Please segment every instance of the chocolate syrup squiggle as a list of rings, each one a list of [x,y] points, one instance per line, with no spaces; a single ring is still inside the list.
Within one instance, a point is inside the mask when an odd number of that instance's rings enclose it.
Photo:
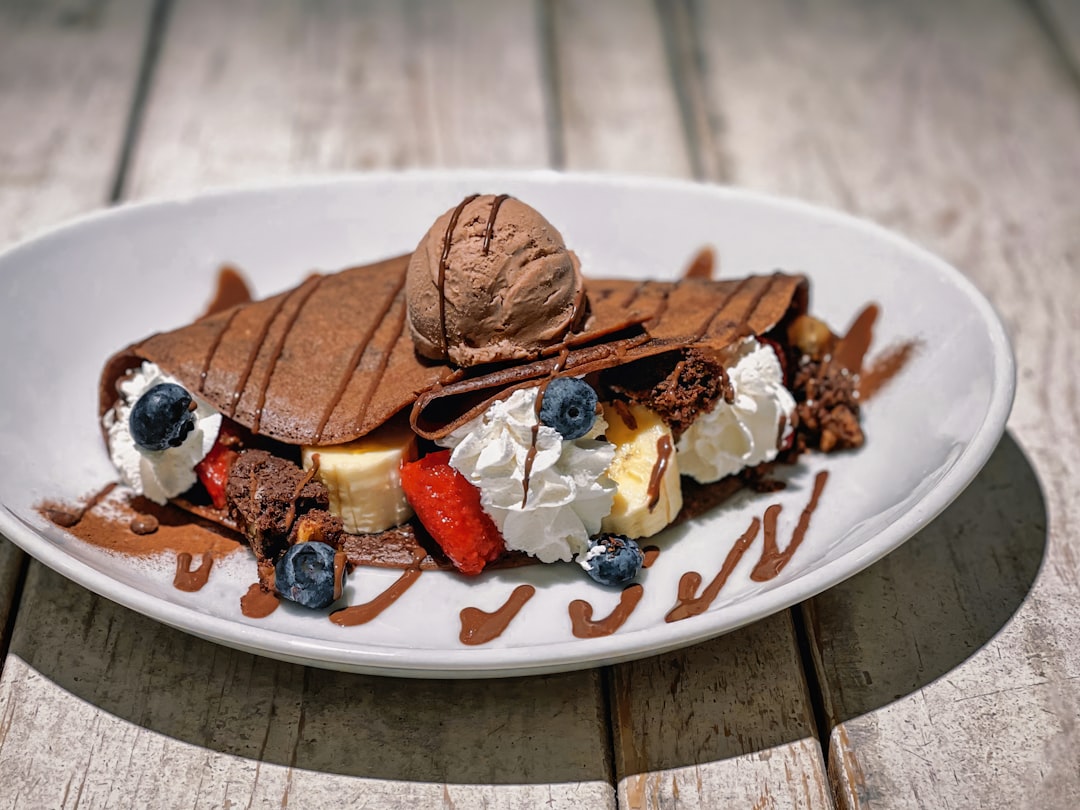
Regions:
[[[503,605],[494,612],[489,613],[474,607],[466,607],[460,611],[461,631],[459,637],[461,643],[472,646],[484,644],[498,637],[502,633],[524,605],[535,593],[535,587],[524,584],[518,586]]]
[[[593,607],[589,602],[582,600],[575,600],[569,604],[568,610],[571,620],[573,635],[578,638],[595,638],[611,635],[623,625],[643,597],[644,590],[641,584],[631,584],[622,591],[618,605],[606,618],[593,620]]]
[[[260,388],[258,402],[255,409],[252,432],[258,434],[266,397],[272,378],[286,341],[305,305],[326,277],[322,276],[315,276],[311,281],[310,288],[304,292],[272,351],[270,364],[266,373],[264,382]]]
[[[665,618],[668,623],[703,614],[717,597],[734,569],[755,539],[762,525],[762,520],[754,516],[748,529],[736,542],[725,559],[720,571],[701,594],[696,595],[703,579],[698,572],[689,571],[680,578],[677,603]],[[764,516],[764,546],[761,557],[750,575],[751,579],[758,582],[767,581],[777,576],[790,560],[803,541],[809,526],[810,518],[816,508],[828,478],[828,471],[821,471],[816,476],[811,496],[800,517],[787,548],[782,553],[778,550],[776,536],[776,522],[782,508],[781,504],[772,504],[766,508]]]
[[[419,566],[427,554],[422,549],[413,552],[412,565],[403,572],[396,581],[373,599],[363,604],[348,607],[331,613],[329,619],[340,626],[354,626],[370,622],[388,608],[412,586],[422,573]]]
[[[195,592],[201,589],[207,582],[213,563],[213,556],[208,553],[203,553],[198,568],[191,570],[192,556],[189,552],[182,552],[177,555],[176,562],[176,570],[173,582],[174,587],[180,590],[188,592]]]
[[[87,512],[94,508],[103,500],[119,485],[114,481],[101,488],[90,497],[86,503],[72,510],[65,506],[53,505],[45,505],[42,512],[52,523],[63,528],[72,528],[78,525]]]
[[[417,568],[411,568],[405,570],[394,583],[373,599],[363,604],[348,607],[331,613],[329,619],[340,626],[348,627],[355,626],[372,621],[398,599],[413,585],[423,572]]]
[[[704,247],[693,258],[683,273],[683,279],[696,279],[709,280],[713,278],[715,261],[715,251],[710,247]]]
[[[280,602],[280,596],[264,588],[261,583],[257,582],[251,585],[240,601],[241,613],[248,618],[264,618],[276,610]]]
[[[243,394],[257,358],[267,335],[273,323],[286,304],[306,286],[302,285],[291,292],[281,296],[264,321],[249,353],[237,387],[233,393],[227,414],[230,418],[234,417],[239,401]],[[207,362],[207,368],[211,368],[212,354]],[[218,344],[224,333],[224,329],[218,336]],[[216,352],[217,343],[213,348]],[[233,321],[230,317],[229,324]]]
[[[401,294],[407,276],[403,274],[380,312],[372,319],[371,328],[357,343],[351,356],[345,366],[345,372],[340,379],[335,392],[320,418],[316,431],[314,444],[319,445],[328,421],[339,404],[356,373],[380,325]],[[356,423],[361,423],[366,415],[367,409],[376,386],[370,386],[364,401],[356,417]],[[381,379],[381,372],[389,361],[390,351],[383,351],[380,361],[379,376],[375,379]],[[402,308],[400,326],[394,337],[394,343],[400,335],[405,322],[405,309]]]
[[[446,302],[445,293],[446,275],[452,242],[452,236],[462,212],[469,203],[478,198],[480,194],[472,194],[461,201],[453,211],[444,234],[441,254],[438,269],[437,287],[439,299],[439,310],[441,343],[444,356],[448,356],[448,340],[446,328]]]
[[[230,313],[215,336],[202,363],[199,376],[200,381],[199,388],[199,393],[204,393],[207,377],[213,360],[225,334],[228,330],[241,309],[237,308]]]
[[[654,511],[659,502],[663,480],[668,468],[674,449],[670,433],[665,432],[657,439],[657,457],[652,468],[647,488],[648,501],[647,505],[649,513]]]
[[[699,573],[692,571],[686,573],[681,577],[678,588],[678,600],[675,606],[665,617],[665,621],[669,623],[677,621],[704,613],[715,599],[737,565],[758,534],[760,527],[760,520],[755,516],[747,530],[736,542],[726,557],[720,571],[700,595],[696,595],[703,579]]]
[[[536,420],[531,429],[531,443],[526,455],[523,473],[523,497],[521,507],[525,508],[528,500],[530,476],[537,452],[537,444],[540,424],[540,415],[544,395],[549,384],[563,368],[569,355],[569,350],[564,346],[552,367],[547,378],[541,382],[537,389],[536,398],[534,404],[534,415]]]
[[[509,199],[509,195],[503,194],[499,194],[493,201],[486,226],[482,246],[482,255],[488,255],[490,249],[490,245],[494,230],[494,226],[499,209],[505,200]]]
[[[820,496],[828,479],[829,471],[821,471],[816,476],[811,498],[802,512],[787,548],[781,553],[778,548],[776,538],[776,523],[781,507],[777,503],[766,508],[765,520],[764,548],[760,559],[750,575],[751,579],[758,582],[767,581],[777,576],[788,563],[803,541],[809,526],[810,518],[817,507]]]

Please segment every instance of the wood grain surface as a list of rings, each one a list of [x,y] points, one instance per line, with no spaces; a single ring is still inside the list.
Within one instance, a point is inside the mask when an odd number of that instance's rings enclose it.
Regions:
[[[612,668],[609,674],[616,773],[620,806],[629,808],[749,806],[815,808],[830,806],[824,760],[814,730],[814,722],[790,616],[785,613],[694,648]],[[553,3],[554,49],[567,169],[648,170],[688,177],[694,163],[684,131],[657,6],[646,2]]]
[[[328,171],[436,166],[558,167],[702,178],[801,197],[878,220],[951,260],[990,298],[1008,326],[1018,360],[1018,392],[1008,433],[971,487],[933,524],[879,564],[801,606],[704,645],[608,669],[539,678],[453,683],[345,675],[270,661],[195,639],[102,600],[34,562],[22,585],[22,555],[0,545],[0,628],[10,607],[15,621],[0,679],[0,807],[404,807],[763,808],[1070,807],[1080,793],[1080,501],[1075,494],[1080,433],[1075,358],[1080,355],[1080,201],[1080,13],[1070,0],[911,0],[907,2],[760,0],[756,3],[538,0],[390,3],[175,0],[0,1],[0,244],[112,199],[172,196],[211,186]]]
[[[0,797],[28,806],[267,807],[614,807],[610,741],[599,670],[545,678],[446,683],[346,675],[275,662],[196,640],[124,610],[33,564],[0,687]],[[548,160],[540,59],[517,58],[540,44],[531,3],[471,2],[467,26],[443,5],[251,3],[176,2],[171,9],[129,176],[131,195],[164,197],[219,183],[258,180],[277,173],[418,165],[546,164]],[[491,64],[514,63],[522,75],[496,75]],[[43,775],[42,764],[57,750],[66,752]],[[513,127],[494,126],[503,114]]]
[[[1080,299],[1080,209],[1074,189],[1080,176],[1080,103],[1075,82],[1028,6],[1004,2],[869,4],[838,0],[811,4],[777,2],[697,7],[694,29],[701,37],[709,104],[725,125],[724,148],[737,182],[835,205],[895,227],[950,259],[984,291],[1002,314],[1016,346],[1019,388],[1008,434],[976,482],[938,521],[880,564],[811,601],[805,608],[831,731],[829,763],[841,807],[1065,807],[1080,791],[1080,755],[1075,742],[1080,718],[1080,631],[1074,619],[1078,606],[1076,451],[1079,445],[1075,361],[1080,345],[1074,302]]]
[[[120,160],[139,71],[144,33],[148,22],[148,7],[137,0],[121,0],[106,4],[95,2],[33,2],[0,1],[0,249],[63,219],[108,204]],[[19,549],[0,536],[0,649],[6,648],[9,613],[21,583],[26,559]]]

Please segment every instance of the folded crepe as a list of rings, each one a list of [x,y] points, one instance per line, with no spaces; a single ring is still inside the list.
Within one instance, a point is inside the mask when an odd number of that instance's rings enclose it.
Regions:
[[[744,337],[765,335],[782,321],[806,312],[809,289],[805,277],[780,273],[721,281],[692,278],[674,281],[585,280],[589,312],[583,327],[532,361],[462,369],[418,356],[407,324],[406,275],[408,255],[328,274],[311,276],[295,288],[263,300],[239,304],[172,331],[155,334],[120,351],[106,362],[101,378],[99,403],[102,416],[117,403],[117,383],[143,360],[153,362],[201,399],[255,434],[291,445],[330,446],[364,437],[410,406],[413,429],[424,438],[440,438],[483,411],[493,400],[556,375],[578,376],[623,366],[648,357],[698,350],[715,357]]]

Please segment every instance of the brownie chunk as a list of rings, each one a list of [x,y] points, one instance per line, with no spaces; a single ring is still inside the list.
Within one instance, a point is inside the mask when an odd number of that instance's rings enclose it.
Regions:
[[[638,362],[617,370],[602,381],[612,393],[653,410],[671,427],[674,436],[677,440],[700,414],[710,411],[721,398],[729,402],[733,401],[733,391],[725,370],[720,364],[699,351],[691,349],[682,355],[663,355]]]
[[[859,422],[858,377],[847,370],[829,363],[828,358],[817,360],[805,355],[798,360],[791,388],[796,401],[795,428],[796,449],[816,448],[823,452],[860,447],[864,442],[864,435]]]
[[[304,481],[309,475],[293,462],[273,455],[263,450],[247,450],[240,455],[231,467],[226,489],[229,515],[245,535],[258,559],[275,561],[287,550],[296,519],[314,510],[327,510],[329,500],[326,486],[317,480]]]

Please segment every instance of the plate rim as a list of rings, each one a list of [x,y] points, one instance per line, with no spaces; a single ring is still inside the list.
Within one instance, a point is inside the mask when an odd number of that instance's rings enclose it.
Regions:
[[[965,490],[988,460],[1003,434],[1015,395],[1016,367],[1012,345],[998,312],[973,282],[953,265],[907,237],[866,218],[804,200],[735,186],[672,178],[593,172],[564,172],[552,170],[414,169],[408,170],[305,175],[203,189],[184,195],[134,201],[96,210],[37,231],[0,252],[0,267],[17,258],[21,251],[49,239],[72,235],[101,221],[122,218],[144,210],[200,201],[327,186],[371,186],[388,182],[442,182],[580,184],[642,190],[650,188],[713,196],[787,210],[847,229],[855,229],[907,251],[950,282],[973,307],[993,349],[993,376],[985,416],[952,466],[895,521],[852,551],[813,570],[814,577],[798,576],[746,600],[725,605],[722,611],[663,626],[663,641],[656,643],[657,625],[598,638],[499,648],[465,647],[459,650],[392,647],[311,639],[197,611],[126,584],[66,553],[5,506],[0,511],[0,532],[38,561],[91,591],[147,617],[190,634],[243,651],[306,665],[378,675],[426,678],[473,678],[530,675],[585,669],[655,655],[722,635],[813,597],[872,565],[924,528]],[[539,662],[532,655],[537,649],[545,651]]]

